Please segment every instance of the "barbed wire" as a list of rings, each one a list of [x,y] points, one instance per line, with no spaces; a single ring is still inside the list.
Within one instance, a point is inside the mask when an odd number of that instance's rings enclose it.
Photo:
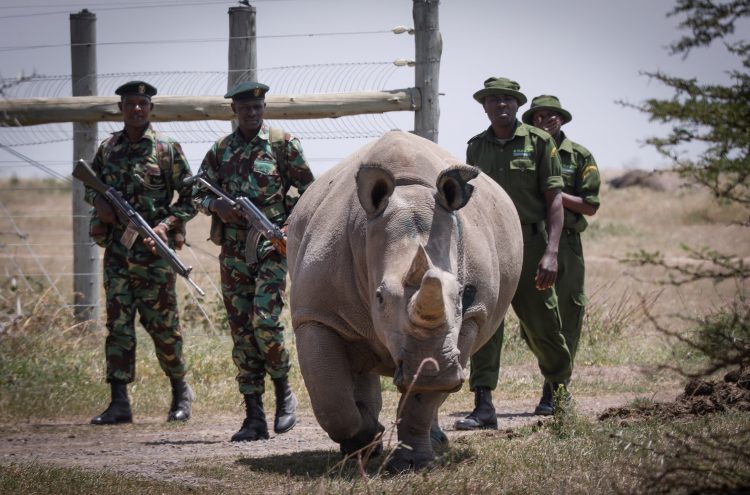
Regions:
[[[14,234],[20,238],[23,242],[23,247],[25,247],[31,257],[39,268],[42,274],[63,304],[66,304],[67,302],[49,273],[39,259],[36,252],[32,249],[30,244],[27,241],[29,235],[22,233],[16,222],[10,217],[10,213],[2,201],[0,203],[0,210],[8,220],[13,230]],[[28,286],[28,281],[24,275],[24,279]]]
[[[272,67],[259,69],[253,74],[242,70],[240,79],[254,76],[270,86],[272,92],[282,94],[305,93],[330,93],[385,90],[400,67],[391,62],[356,62]],[[159,95],[216,96],[225,94],[227,85],[227,71],[159,71],[149,72],[105,73],[96,75],[98,94],[111,95],[120,84],[134,79],[145,79],[158,88]],[[272,122],[304,140],[317,139],[321,140],[377,137],[388,131],[399,128],[386,113],[349,116],[334,119],[276,120]],[[75,132],[73,125],[68,123],[18,127],[0,127],[0,142],[9,147],[58,143],[72,140]],[[27,77],[4,91],[8,99],[71,97],[73,84],[69,75],[38,76]],[[232,131],[230,121],[159,122],[159,129],[182,143],[211,143]],[[97,127],[99,140],[120,129],[121,124],[116,122],[103,122]],[[8,85],[13,79],[0,79],[0,83]]]
[[[281,39],[302,37],[306,38],[323,37],[372,35],[393,33],[395,29],[389,29],[385,30],[363,31],[332,32],[310,33],[296,33],[284,34],[226,37],[204,38],[186,38],[145,40],[145,39],[121,41],[97,41],[97,46],[114,46],[147,45],[186,44],[211,43],[226,43],[231,40],[258,39]],[[91,43],[77,43],[63,42],[61,43],[34,45],[20,45],[0,46],[0,52],[8,52],[41,49],[56,48],[64,48],[80,46],[87,46]],[[4,18],[0,15],[0,19]]]
[[[168,2],[163,1],[159,3],[147,2],[149,9],[156,8],[171,8],[175,7],[184,8],[190,6],[213,5],[224,5],[232,3],[225,0],[218,1],[202,0],[183,0],[178,3]],[[112,6],[108,1],[108,6],[97,6],[97,11],[131,10],[137,8],[143,8],[144,5],[136,2],[125,3],[121,3],[116,6]],[[53,15],[70,14],[69,10],[59,11],[42,12],[19,14],[13,14],[5,16],[0,16],[0,19],[6,19],[26,17],[35,17]],[[79,4],[71,5],[71,8],[83,7],[89,8],[96,5],[91,3],[83,4]],[[254,2],[278,1],[280,0],[254,0]],[[34,5],[26,5],[27,8],[42,8]],[[62,6],[58,6],[55,8],[62,8]]]

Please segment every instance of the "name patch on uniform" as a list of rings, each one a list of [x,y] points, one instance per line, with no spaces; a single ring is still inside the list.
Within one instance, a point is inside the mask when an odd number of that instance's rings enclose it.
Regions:
[[[272,174],[275,169],[275,165],[273,162],[264,160],[255,160],[254,165],[254,170],[260,173],[267,174]]]
[[[533,147],[525,147],[527,148],[518,149],[514,149],[512,152],[512,156],[515,158],[527,158],[532,156],[534,150]]]

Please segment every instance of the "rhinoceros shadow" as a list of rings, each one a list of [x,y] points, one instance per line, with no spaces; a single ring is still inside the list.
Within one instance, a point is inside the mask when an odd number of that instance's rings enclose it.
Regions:
[[[349,479],[361,477],[361,472],[355,461],[351,460],[344,462],[339,452],[328,450],[315,450],[253,458],[245,457],[234,462],[239,466],[246,467],[254,472],[273,473],[295,478],[300,481],[321,477]],[[437,460],[437,465],[445,467],[450,464],[459,464],[477,455],[473,450],[464,446],[452,447]],[[385,469],[389,452],[387,449],[384,454],[370,459],[364,466],[365,472],[369,475],[377,474],[383,477],[397,476],[397,473],[390,473]]]
[[[330,450],[314,450],[262,457],[263,458],[241,458],[235,461],[237,465],[246,467],[255,472],[274,473],[306,480],[311,478],[324,476],[349,478],[359,476],[358,468],[354,462],[348,462],[342,463],[342,458],[339,452]],[[370,473],[378,471],[382,466],[384,457],[380,456],[369,460],[365,467],[366,472]]]

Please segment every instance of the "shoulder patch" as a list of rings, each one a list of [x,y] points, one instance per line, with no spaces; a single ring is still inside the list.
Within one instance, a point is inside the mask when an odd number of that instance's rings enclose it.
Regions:
[[[592,163],[585,166],[582,173],[582,177],[585,179],[588,174],[593,172],[597,172],[598,174],[598,169],[596,165]]]
[[[558,151],[556,146],[553,146],[551,151],[550,153],[550,157],[553,158],[557,155]]]

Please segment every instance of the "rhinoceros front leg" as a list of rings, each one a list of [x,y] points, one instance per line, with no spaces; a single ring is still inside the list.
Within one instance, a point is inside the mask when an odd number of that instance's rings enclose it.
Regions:
[[[356,356],[357,352],[366,352],[361,346],[344,340],[331,328],[316,322],[308,322],[295,329],[296,341],[300,368],[311,402],[316,419],[332,440],[340,444],[341,452],[346,455],[371,444],[385,428],[377,421],[382,405],[379,376],[360,366],[369,361],[368,356]],[[382,449],[382,443],[378,440],[373,453],[379,453]]]
[[[401,396],[399,407],[399,414],[397,427],[399,443],[388,466],[391,471],[400,472],[413,469],[417,470],[431,466],[435,458],[433,443],[440,444],[442,448],[447,448],[447,438],[438,440],[442,432],[437,425],[437,410],[448,395],[444,393],[434,393],[420,393]]]
[[[433,451],[438,455],[444,454],[448,451],[449,445],[449,441],[447,436],[440,427],[438,418],[439,408],[436,408],[430,430],[430,438]],[[440,401],[440,408],[449,394],[442,394],[444,399]]]

